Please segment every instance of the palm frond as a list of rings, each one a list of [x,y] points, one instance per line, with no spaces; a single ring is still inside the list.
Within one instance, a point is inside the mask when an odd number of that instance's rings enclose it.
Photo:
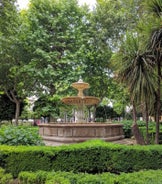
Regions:
[[[151,12],[155,15],[159,17],[161,17],[162,15],[162,1],[160,0],[148,0],[150,1],[146,0],[144,4],[146,8],[147,8],[149,12]]]

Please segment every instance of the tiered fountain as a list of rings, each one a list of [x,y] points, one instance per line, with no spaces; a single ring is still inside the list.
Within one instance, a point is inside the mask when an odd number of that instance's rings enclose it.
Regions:
[[[82,81],[82,79],[79,79],[79,81],[72,84],[72,88],[73,87],[78,90],[78,95],[76,96],[66,97],[62,99],[62,102],[68,105],[73,105],[77,106],[77,107],[75,115],[75,123],[52,123],[52,122],[48,124],[39,124],[39,132],[42,137],[43,137],[44,141],[46,141],[54,143],[63,143],[61,144],[71,143],[82,142],[91,139],[101,139],[107,141],[113,141],[121,139],[125,138],[124,137],[123,131],[122,124],[118,124],[93,122],[88,122],[86,118],[85,119],[84,108],[87,106],[91,105],[96,105],[99,103],[100,99],[92,96],[84,96],[84,93],[83,93],[85,89],[89,88],[89,84]]]

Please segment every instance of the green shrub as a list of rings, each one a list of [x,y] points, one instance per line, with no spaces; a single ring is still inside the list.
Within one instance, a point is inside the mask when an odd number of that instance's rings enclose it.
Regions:
[[[62,177],[57,176],[51,179],[46,181],[45,184],[70,184],[70,181],[69,180]]]
[[[111,143],[107,143],[103,141],[99,140],[92,140],[94,141],[89,141],[79,144],[75,144],[67,146],[51,147],[39,146],[16,146],[18,147],[10,146],[0,146],[0,166],[5,168],[7,172],[12,173],[14,177],[17,177],[19,172],[24,171],[35,171],[39,170],[50,171],[63,171],[70,172],[68,171],[79,172],[85,172],[95,174],[95,173],[110,172],[114,173],[127,172],[131,172],[138,171],[142,169],[162,169],[162,148],[160,145],[144,146],[133,145],[133,146],[120,145]]]
[[[21,184],[34,184],[38,183],[40,184],[44,184],[47,178],[47,172],[43,171],[39,171],[35,173],[34,172],[30,172],[22,171],[24,172],[20,172],[18,178]]]
[[[155,140],[155,136],[156,132],[155,122],[149,122],[149,128],[148,126],[149,130],[148,128],[149,138],[149,144],[154,144]],[[139,129],[140,127],[140,131],[145,140],[146,140],[146,124],[145,126],[140,126]],[[159,143],[162,144],[162,125],[160,125],[159,139]]]
[[[132,128],[133,120],[122,120],[124,121],[119,122],[123,124],[123,129],[125,137],[126,138],[131,138],[133,134],[132,135],[132,130],[131,130]],[[155,130],[156,132],[155,127],[155,122],[149,122],[149,129],[150,139],[150,143],[154,143],[153,142],[155,138]],[[144,138],[146,139],[146,122],[144,121],[137,121],[137,123]],[[162,126],[159,127],[161,127],[160,130],[162,133]],[[161,135],[160,140],[162,140],[162,136]]]
[[[123,129],[125,137],[125,138],[129,138],[132,137],[132,130],[131,129],[132,125],[132,121],[130,120],[124,120],[121,122],[123,125]]]
[[[103,175],[98,175],[100,174],[96,175],[87,174],[83,177],[78,179],[77,184],[114,184],[114,177],[111,176],[111,178],[107,172],[107,175],[105,174],[104,178]]]
[[[38,172],[33,173],[35,172],[21,172],[18,177],[19,181],[19,183],[24,184],[51,184],[49,183],[54,184],[52,183],[61,184],[70,184],[69,178],[68,180],[65,176],[69,175],[71,173],[66,173],[66,174],[63,172],[50,172],[40,171],[36,171]]]
[[[122,173],[121,176],[120,174],[116,183],[119,184],[161,184],[162,182],[162,170],[149,170],[147,171],[143,171],[132,173],[125,174],[127,173]]]
[[[45,175],[46,173],[46,178],[47,179],[42,182],[40,182],[41,178],[38,177],[38,172],[32,174],[36,175],[34,177],[30,174],[32,173],[26,172],[20,173],[19,176],[19,183],[22,184],[161,184],[162,182],[162,170],[149,170],[147,171],[142,171],[131,173],[122,173],[118,175],[113,174],[109,173],[97,174],[94,175],[85,173],[80,173],[76,174],[71,172],[44,172]],[[43,174],[42,170],[42,172],[38,171]]]
[[[13,145],[43,145],[42,139],[39,135],[38,131],[38,127],[24,126],[1,126],[0,129],[0,144]]]
[[[48,171],[51,169],[51,165],[52,157],[53,157],[55,153],[54,152],[52,153],[47,150],[45,150],[45,147],[40,147],[38,148],[33,146],[31,147],[20,146],[18,147],[7,147],[10,149],[4,153],[6,155],[3,155],[5,164],[6,171],[12,173],[14,177],[17,177],[19,172],[24,171],[31,171],[44,170]],[[1,158],[1,153],[0,156]]]
[[[0,169],[0,184],[8,184],[12,183],[13,179],[12,175],[9,173],[5,173],[5,170],[1,168]]]
[[[80,173],[76,174],[71,172],[49,172],[39,171],[34,173],[28,172],[21,172],[19,175],[19,180],[20,184],[51,184],[55,183],[60,184],[91,184],[89,183],[96,184],[104,184],[102,183],[109,184],[114,184],[114,178],[116,178],[117,177],[113,174],[109,173],[105,173],[101,175],[97,174],[95,175],[84,173]],[[43,176],[44,174],[46,175],[46,179],[44,181],[40,179],[43,177],[39,174],[39,176],[38,177],[38,173],[41,173]],[[33,181],[29,183],[29,179]],[[36,175],[34,176],[34,178],[32,174]]]

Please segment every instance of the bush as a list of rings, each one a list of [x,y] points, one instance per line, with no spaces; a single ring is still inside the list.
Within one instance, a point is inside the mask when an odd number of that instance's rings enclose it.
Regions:
[[[131,138],[133,134],[132,133],[132,127],[133,121],[131,120],[124,120],[120,122],[123,124],[123,129],[125,137],[126,138]],[[154,137],[155,131],[155,122],[149,122],[149,129],[150,139],[150,143],[153,143],[154,138],[155,136]],[[146,122],[144,121],[137,121],[137,123],[141,132],[141,133],[145,139],[146,137]],[[162,140],[162,136],[161,135],[160,140]],[[160,130],[162,131],[162,125]]]
[[[21,172],[18,177],[19,181],[19,183],[24,184],[51,184],[55,183],[62,184],[70,184],[70,181],[63,176],[67,176],[71,173],[68,173],[64,174],[64,172],[52,172],[40,171],[36,171],[38,172],[33,173],[35,172]]]
[[[12,173],[13,177],[17,177],[19,172],[24,171],[31,171],[44,170],[49,171],[51,168],[51,161],[52,161],[55,154],[54,150],[53,152],[52,152],[44,147],[43,146],[38,147],[34,146],[26,147],[28,146],[16,146],[18,147],[12,146],[0,146],[0,166],[6,169],[6,171]]]
[[[99,140],[92,140],[94,141],[89,141],[79,144],[75,144],[67,146],[52,147],[34,146],[30,147],[22,146],[13,147],[15,146],[0,146],[0,166],[5,168],[7,172],[11,172],[14,177],[18,176],[19,172],[24,171],[35,171],[39,170],[50,171],[65,171],[82,172],[93,173],[91,174],[106,172],[118,173],[123,172],[131,172],[138,171],[142,169],[162,169],[162,147],[158,145],[154,146],[140,146],[136,145],[132,146],[120,145],[109,143]]]
[[[129,138],[132,137],[132,130],[131,129],[132,125],[132,121],[130,120],[125,120],[121,122],[123,125],[123,129],[125,137],[125,138]]]
[[[142,171],[131,173],[121,173],[120,175],[110,174],[112,173],[95,174],[95,175],[84,173],[80,173],[76,174],[71,172],[44,172],[44,173],[41,171],[34,173],[23,172],[19,174],[19,183],[22,184],[55,184],[53,183],[62,184],[161,184],[162,182],[162,170],[155,170],[157,171],[151,170],[147,170],[149,171]],[[37,173],[39,173],[46,174],[46,178],[44,181],[40,182],[41,179],[41,175]],[[32,176],[35,175],[34,177]]]
[[[162,182],[162,170],[149,170],[147,171],[143,171],[132,173],[127,173],[129,174],[123,173],[118,177],[118,179],[117,184],[133,184],[131,183],[140,184],[161,184]]]
[[[5,170],[1,168],[0,169],[0,184],[8,184],[12,183],[13,179],[12,175],[9,173],[5,173]]]
[[[17,146],[18,145],[43,145],[43,143],[42,139],[39,135],[38,131],[38,127],[24,126],[5,126],[5,125],[0,128],[0,144],[13,145]]]
[[[116,178],[117,177],[113,174],[107,173],[100,175],[97,174],[95,175],[84,173],[80,173],[76,174],[71,172],[51,172],[39,171],[34,173],[28,172],[21,172],[19,175],[19,180],[20,184],[50,184],[56,183],[61,184],[91,184],[89,183],[98,184],[114,184],[114,178]],[[44,175],[46,175],[46,179],[44,181],[40,178],[42,178],[41,174]],[[29,182],[30,179],[30,183]]]

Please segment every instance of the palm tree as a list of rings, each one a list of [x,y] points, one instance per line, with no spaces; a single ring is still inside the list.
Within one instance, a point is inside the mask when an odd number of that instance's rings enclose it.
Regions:
[[[161,70],[162,52],[162,1],[160,0],[150,0],[149,2],[145,1],[145,6],[148,10],[149,16],[151,13],[152,18],[150,23],[152,24],[152,27],[148,27],[150,28],[149,33],[150,31],[148,46],[148,50],[151,50],[153,58],[154,58],[154,62],[156,62],[155,73],[156,71],[157,77],[157,81],[158,87],[155,93],[155,114],[156,128],[155,143],[158,144],[159,142],[159,119],[161,111],[161,101],[160,103],[161,92],[160,88],[162,75],[161,74]]]
[[[120,50],[112,59],[117,65],[116,71],[118,76],[118,80],[121,82],[125,83],[128,88],[130,95],[130,99],[133,106],[133,116],[134,122],[132,128],[132,130],[136,139],[137,143],[142,144],[144,144],[144,141],[141,136],[138,127],[136,119],[136,105],[140,103],[144,103],[147,108],[146,107],[147,112],[149,109],[148,107],[151,107],[152,101],[154,94],[155,84],[154,80],[155,76],[153,74],[153,68],[155,64],[153,61],[154,61],[152,54],[149,53],[149,51],[145,52],[145,48],[141,44],[137,35],[138,34],[126,34],[126,39],[123,43],[120,49]],[[146,118],[147,122],[146,121],[147,128],[147,132],[148,130],[148,119],[149,118]],[[148,112],[147,115],[147,116],[148,117]],[[147,135],[148,137],[148,132]]]

